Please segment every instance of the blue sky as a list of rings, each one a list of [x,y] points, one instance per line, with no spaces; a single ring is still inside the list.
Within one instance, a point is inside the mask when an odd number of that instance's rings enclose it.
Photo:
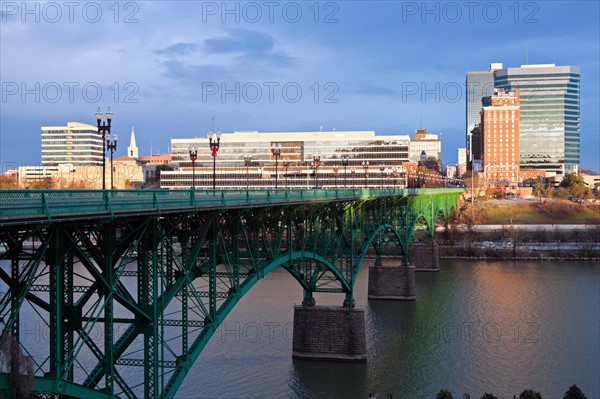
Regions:
[[[125,2],[27,2],[0,2],[0,79],[3,85],[0,101],[0,160],[3,170],[22,164],[34,164],[40,161],[40,126],[65,124],[68,120],[95,124],[95,109],[111,107],[114,113],[114,129],[121,137],[117,155],[123,154],[133,125],[141,154],[167,152],[170,138],[205,136],[215,116],[215,128],[225,132],[237,130],[281,131],[324,130],[374,130],[379,134],[411,134],[420,126],[434,133],[443,133],[443,163],[456,162],[456,148],[464,145],[465,117],[465,72],[487,69],[492,61],[513,68],[525,63],[526,52],[530,64],[551,63],[581,67],[581,166],[600,170],[599,78],[600,74],[599,1],[422,2],[418,1],[249,2],[151,1]]]

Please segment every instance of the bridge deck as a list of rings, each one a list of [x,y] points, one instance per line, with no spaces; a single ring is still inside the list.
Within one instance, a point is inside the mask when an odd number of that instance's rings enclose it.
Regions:
[[[250,208],[300,203],[348,201],[390,196],[413,196],[439,193],[462,192],[464,189],[378,189],[367,188],[361,189],[264,190],[218,190],[214,191],[186,190],[6,190],[0,191],[0,227],[45,222],[52,222],[104,217],[110,218],[140,215],[158,215],[199,210],[213,210],[239,208]]]

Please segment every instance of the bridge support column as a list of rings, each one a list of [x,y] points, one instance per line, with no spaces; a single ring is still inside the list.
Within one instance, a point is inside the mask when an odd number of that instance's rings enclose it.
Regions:
[[[434,242],[433,243],[413,244],[409,245],[409,258],[411,263],[415,265],[416,271],[422,271],[435,272],[439,271],[439,245]]]
[[[366,339],[364,310],[346,306],[341,307],[333,306],[294,306],[293,342],[293,358],[311,360],[348,361],[366,361]]]
[[[368,288],[368,299],[399,300],[416,300],[416,295],[415,266],[411,265],[387,266],[379,266],[373,265],[369,267]]]

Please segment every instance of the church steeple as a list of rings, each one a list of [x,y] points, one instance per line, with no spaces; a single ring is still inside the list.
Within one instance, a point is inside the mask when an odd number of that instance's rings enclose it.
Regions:
[[[137,159],[139,157],[138,152],[138,148],[136,144],[134,129],[132,125],[130,143],[128,147],[128,157],[131,158]]]

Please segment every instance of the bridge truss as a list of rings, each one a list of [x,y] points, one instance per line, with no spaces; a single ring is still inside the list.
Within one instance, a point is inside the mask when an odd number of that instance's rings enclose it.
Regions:
[[[335,194],[321,190],[308,190],[304,194],[271,192],[244,194],[184,191],[177,194],[154,192],[151,199],[125,200],[127,193],[85,192],[61,196],[57,193],[0,193],[0,306],[0,327],[3,346],[15,341],[31,364],[34,392],[72,397],[172,398],[196,359],[220,324],[241,298],[259,280],[277,267],[284,267],[304,289],[303,303],[314,303],[313,294],[319,292],[341,294],[345,306],[354,306],[353,288],[364,256],[371,247],[376,255],[398,255],[408,264],[408,247],[417,224],[426,225],[432,235],[436,219],[448,217],[462,190],[442,189],[408,190],[350,190]],[[7,374],[6,366],[0,375],[0,392],[10,393],[15,371]],[[161,195],[169,195],[170,200],[165,202]]]

